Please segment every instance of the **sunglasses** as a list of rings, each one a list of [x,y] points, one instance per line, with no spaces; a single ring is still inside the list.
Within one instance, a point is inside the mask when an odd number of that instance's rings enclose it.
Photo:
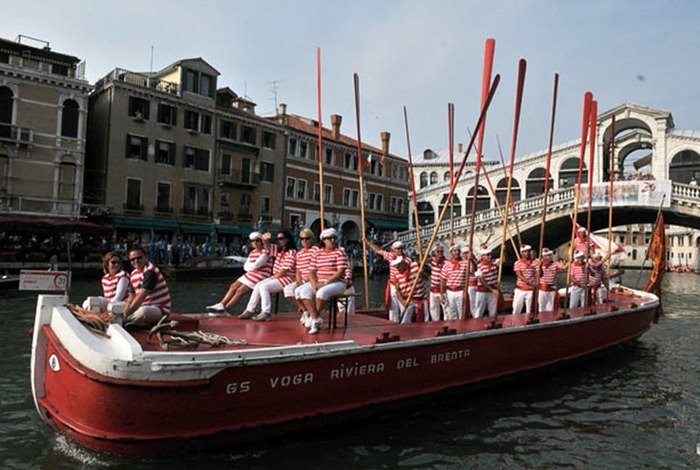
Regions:
[[[288,238],[284,237],[277,237],[277,240],[285,240]]]
[[[262,243],[262,240],[258,239],[254,239],[254,240],[251,241],[253,242],[257,242]]]
[[[113,260],[109,261],[109,264],[121,264],[121,261],[119,260]]]
[[[143,259],[143,256],[135,256],[137,257],[130,258],[129,261],[132,262],[139,261]]]
[[[301,237],[299,238],[303,241],[307,240],[311,240],[311,238],[309,237]]]

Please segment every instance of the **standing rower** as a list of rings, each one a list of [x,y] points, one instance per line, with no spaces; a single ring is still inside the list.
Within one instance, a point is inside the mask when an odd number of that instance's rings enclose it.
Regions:
[[[467,298],[465,299],[468,303],[469,313],[472,317],[476,309],[476,297],[477,279],[475,274],[477,270],[477,263],[469,244],[467,244],[461,249],[462,259],[468,263],[467,270],[468,274],[467,289]]]
[[[538,300],[538,306],[539,312],[552,312],[555,308],[555,304],[557,281],[557,271],[563,271],[568,269],[568,264],[560,261],[556,262],[553,261],[553,252],[547,248],[543,248],[541,256],[541,262],[539,265],[541,271]]]
[[[453,320],[462,319],[464,295],[464,290],[466,283],[467,262],[462,260],[460,252],[462,247],[458,244],[450,246],[450,259],[444,263],[441,272],[441,284],[440,288],[441,302],[445,304],[445,320]]]
[[[522,245],[520,249],[521,254],[521,258],[516,261],[513,268],[517,279],[513,299],[513,315],[521,314],[524,306],[526,314],[530,314],[532,309],[533,291],[536,286],[537,264],[532,256],[532,249],[530,245]]]
[[[430,275],[430,288],[429,303],[430,317],[431,321],[439,321],[441,317],[440,282],[441,284],[441,271],[446,260],[444,254],[444,248],[442,244],[436,243],[433,251],[433,255],[430,259],[430,266],[431,270]]]
[[[481,258],[478,264],[478,269],[475,273],[477,277],[477,284],[476,307],[474,314],[474,318],[480,318],[488,308],[488,315],[494,319],[496,313],[498,289],[498,266],[492,258],[492,253],[485,245],[479,252]]]
[[[383,250],[377,245],[365,238],[365,243],[376,253],[384,258],[389,264],[389,279],[396,274],[396,268],[390,263],[400,256],[408,260],[409,258],[405,255],[404,250],[403,243],[398,240],[392,243],[391,247],[392,251],[390,252]],[[400,305],[396,292],[395,286],[389,281],[388,282],[389,298],[387,302],[387,307],[389,311],[389,317],[391,321],[398,322],[400,321],[399,315]]]
[[[577,251],[574,256],[574,262],[571,267],[571,273],[573,285],[570,291],[569,308],[584,307],[587,305],[586,293],[586,289],[589,283],[587,277],[585,258],[585,252]]]
[[[391,279],[392,284],[396,287],[397,297],[401,306],[400,310],[401,314],[399,321],[402,323],[410,323],[414,321],[414,314],[416,322],[422,322],[426,320],[427,308],[427,301],[425,295],[423,277],[419,275],[420,267],[417,263],[402,257],[398,257],[391,263],[396,269],[395,275]],[[418,278],[412,297],[408,298],[413,285],[417,278]]]

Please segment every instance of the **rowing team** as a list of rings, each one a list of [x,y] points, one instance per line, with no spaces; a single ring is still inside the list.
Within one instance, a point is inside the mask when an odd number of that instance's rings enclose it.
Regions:
[[[469,245],[454,244],[449,247],[450,259],[445,258],[445,246],[436,244],[425,270],[421,274],[419,264],[406,256],[402,242],[397,241],[392,244],[391,251],[385,251],[366,240],[370,248],[390,262],[390,276],[387,291],[387,301],[391,320],[398,322],[454,320],[470,317],[479,318],[486,314],[493,318],[496,313],[499,290],[498,261],[493,259],[491,250],[484,246],[479,249],[478,258],[473,255]],[[517,279],[513,299],[513,314],[531,313],[533,308],[533,294],[538,291],[537,303],[539,312],[553,311],[557,304],[557,273],[569,269],[569,262],[553,261],[554,252],[544,247],[540,259],[535,259],[535,253],[530,245],[521,245],[520,256],[513,269]],[[573,282],[569,298],[569,308],[604,302],[610,278],[616,279],[623,274],[621,270],[609,276],[604,267],[605,257],[599,252],[594,252],[586,266],[586,252],[576,251],[571,271]],[[589,302],[585,292],[595,293]],[[424,287],[429,283],[429,293]],[[591,245],[586,242],[584,248]]]

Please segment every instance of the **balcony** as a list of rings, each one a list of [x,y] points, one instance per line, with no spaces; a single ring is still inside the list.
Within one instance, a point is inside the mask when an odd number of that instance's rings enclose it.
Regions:
[[[118,81],[145,88],[147,88],[174,95],[180,95],[180,88],[178,84],[150,77],[149,75],[145,74],[132,72],[121,68],[116,68],[111,72],[100,80],[95,85],[95,89],[99,90],[103,88],[108,84],[112,82]]]
[[[57,215],[73,217],[79,217],[81,210],[81,203],[76,201],[47,198],[16,196],[5,191],[0,190],[0,214],[8,214],[47,215]]]
[[[218,212],[217,213],[217,218],[221,220],[222,221],[232,221],[233,219],[233,214],[229,211],[220,211]]]
[[[33,142],[33,130],[29,128],[21,127],[5,123],[0,123],[0,141],[5,142],[9,142],[15,144],[23,144],[28,145]]]
[[[251,213],[246,213],[248,212],[244,213],[238,213],[237,216],[237,220],[240,222],[252,222],[253,217]]]
[[[125,211],[134,212],[143,212],[144,208],[143,204],[140,204],[131,202],[127,202],[123,204],[123,208]]]
[[[157,205],[155,206],[154,207],[154,212],[158,214],[172,214],[173,212],[173,208],[169,206],[165,205]]]
[[[219,187],[243,187],[252,188],[257,186],[260,182],[260,174],[252,172],[242,172],[238,170],[233,170],[230,175],[223,174],[220,170],[217,175]]]
[[[180,213],[183,215],[200,218],[211,217],[212,213],[208,208],[204,207],[197,208],[187,207],[182,207]]]
[[[267,213],[263,213],[260,217],[261,222],[265,223],[269,223],[272,222],[272,217],[271,215]]]

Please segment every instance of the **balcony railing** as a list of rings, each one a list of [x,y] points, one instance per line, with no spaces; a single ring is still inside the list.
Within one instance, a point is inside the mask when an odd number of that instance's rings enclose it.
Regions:
[[[218,180],[220,186],[243,186],[252,187],[257,186],[260,182],[260,173],[251,172],[242,172],[238,170],[234,170],[229,174],[223,174],[220,170],[217,174]]]
[[[223,221],[229,221],[233,220],[233,214],[229,211],[220,211],[218,212],[217,213],[217,218],[218,218]]]
[[[154,206],[154,212],[157,213],[165,214],[169,214],[173,213],[173,208],[169,206],[161,205],[158,205]]]
[[[251,222],[253,217],[251,213],[238,213],[237,216],[238,221],[243,222]]]
[[[182,215],[185,215],[199,217],[209,217],[212,215],[211,211],[207,208],[198,208],[186,207],[182,207],[181,212]]]
[[[147,88],[175,95],[179,95],[180,88],[178,84],[151,77],[145,74],[132,72],[121,68],[117,68],[101,79],[95,85],[95,89],[99,90],[111,82],[119,81],[140,87]]]
[[[0,123],[0,141],[24,144],[29,144],[33,142],[33,130],[29,128],[17,126],[5,123]]]
[[[123,206],[124,210],[129,211],[134,211],[143,212],[144,208],[143,204],[134,203],[128,202],[127,202],[123,204]]]
[[[16,196],[6,192],[0,192],[0,213],[5,214],[11,213],[16,214],[47,215],[58,215],[74,217],[79,217],[81,210],[81,203],[76,201],[32,197]]]

